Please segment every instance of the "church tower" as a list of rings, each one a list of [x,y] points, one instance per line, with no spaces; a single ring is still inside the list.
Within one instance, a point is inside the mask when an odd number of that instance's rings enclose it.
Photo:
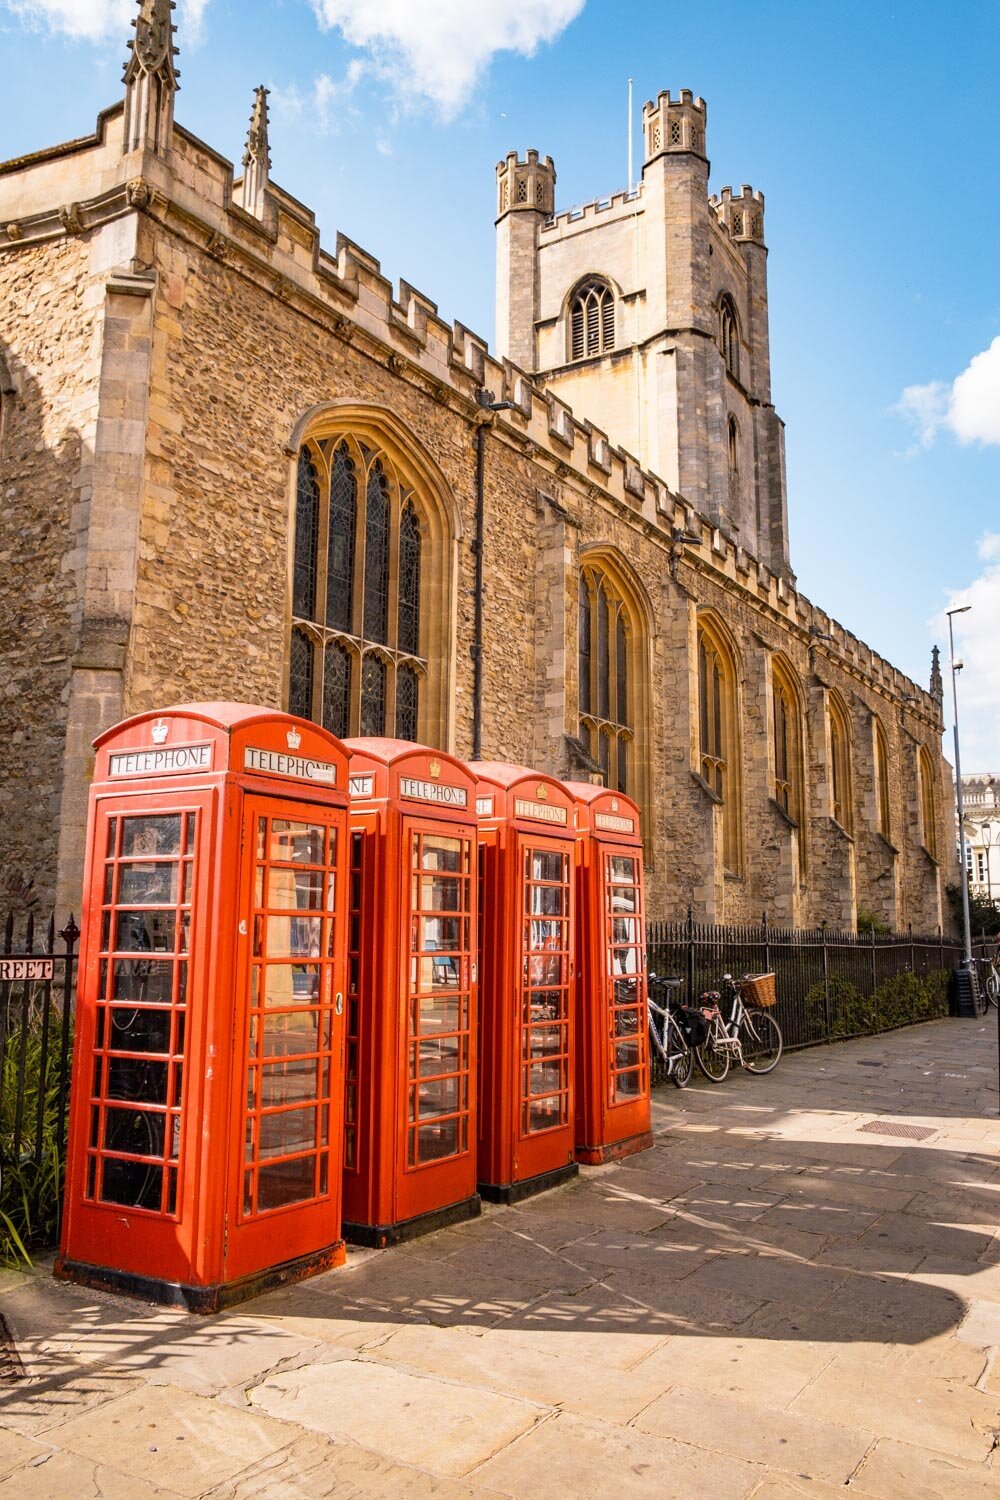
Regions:
[[[705,101],[684,89],[676,99],[665,91],[643,109],[644,164],[640,186],[565,212],[553,213],[555,168],[530,151],[525,163],[512,153],[498,167],[497,351],[535,376],[663,479],[741,545],[782,576],[790,577],[782,426],[771,401],[763,195],[747,186],[709,198]]]

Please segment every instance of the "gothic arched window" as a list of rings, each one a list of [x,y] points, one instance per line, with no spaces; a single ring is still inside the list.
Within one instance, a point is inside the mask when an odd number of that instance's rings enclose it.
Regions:
[[[735,417],[730,415],[728,422],[728,457],[730,482],[738,481],[739,473],[739,427]]]
[[[790,673],[776,658],[772,665],[772,702],[774,745],[774,799],[785,814],[796,823],[801,823],[802,805],[802,758],[801,719],[798,692]]]
[[[740,374],[739,346],[740,342],[739,327],[735,306],[731,297],[727,294],[721,298],[719,309],[719,323],[720,347],[728,370],[738,379]]]
[[[739,782],[735,663],[732,651],[720,632],[709,621],[701,621],[698,628],[699,756],[701,778],[723,805],[723,858],[725,867],[735,873],[740,868],[739,811],[740,786]]]
[[[421,719],[421,688],[428,664],[421,654],[421,576],[423,537],[419,500],[400,478],[388,454],[350,435],[309,442],[299,455],[293,552],[292,630],[289,669],[289,711],[319,722],[340,738],[356,734],[417,739]]]
[[[591,277],[576,288],[571,300],[570,313],[570,358],[574,360],[611,351],[615,344],[615,308],[613,291],[606,281]]]
[[[830,761],[830,795],[832,817],[850,834],[853,830],[853,799],[849,723],[845,712],[838,698],[830,695],[828,702]]]
[[[891,842],[891,820],[888,747],[884,731],[880,722],[874,719],[874,756],[877,830],[887,842]]]
[[[917,761],[920,816],[920,833],[922,846],[932,858],[937,859],[938,855],[936,804],[933,767],[927,750],[921,746],[918,751]]]
[[[629,794],[632,789],[632,748],[634,737],[632,686],[632,624],[624,597],[604,570],[595,566],[585,566],[581,572],[579,591],[579,634],[578,638],[580,739],[603,773],[606,786]]]

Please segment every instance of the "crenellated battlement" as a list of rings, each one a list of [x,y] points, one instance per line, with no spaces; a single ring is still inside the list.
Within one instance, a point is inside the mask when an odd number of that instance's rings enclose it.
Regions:
[[[313,212],[274,183],[266,183],[262,219],[248,213],[234,197],[234,164],[176,124],[169,154],[146,159],[147,178],[125,176],[119,106],[102,117],[96,136],[0,168],[0,257],[30,253],[32,248],[61,238],[95,233],[130,214],[143,213],[148,222],[186,242],[190,249],[326,328],[331,339],[347,339],[373,359],[456,410],[475,416],[483,387],[514,407],[494,417],[497,434],[550,472],[550,482],[575,495],[578,503],[599,503],[631,516],[670,553],[675,532],[697,535],[702,545],[684,548],[684,562],[754,597],[766,610],[804,634],[827,637],[822,647],[843,667],[888,694],[912,700],[912,710],[936,725],[940,709],[934,698],[814,606],[787,579],[776,574],[592,422],[579,419],[570,406],[511,361],[495,358],[484,339],[460,323],[446,324],[433,301],[403,280],[397,288],[381,273],[379,260],[339,233],[333,254],[323,248]],[[634,210],[634,201],[622,192],[557,218],[545,233],[557,233],[586,216]],[[555,185],[553,161],[529,151],[523,160],[512,152],[497,173],[525,172],[538,183]],[[738,196],[727,189],[711,204],[721,218],[742,208],[763,214],[763,195],[745,186]],[[78,198],[69,206],[58,197],[58,184],[71,179]],[[682,98],[681,104],[703,118],[703,103]]]
[[[596,221],[608,222],[620,217],[630,217],[642,209],[642,185],[632,191],[625,189],[555,213],[541,227],[541,236],[547,240],[558,236],[568,229],[573,230],[585,227]]]
[[[690,90],[681,90],[678,99],[673,99],[669,91],[661,91],[655,101],[647,101],[643,108],[643,128],[647,163],[663,154],[687,152],[706,157],[707,106],[703,98],[694,96]]]
[[[730,186],[725,186],[720,194],[710,196],[709,202],[721,224],[727,229],[734,240],[764,243],[764,215],[765,201],[764,194],[745,183],[736,195]]]
[[[540,212],[548,218],[554,211],[556,174],[554,162],[549,155],[542,159],[537,150],[529,149],[523,161],[517,152],[509,152],[505,159],[497,164],[497,217],[502,219],[508,212],[521,211]]]

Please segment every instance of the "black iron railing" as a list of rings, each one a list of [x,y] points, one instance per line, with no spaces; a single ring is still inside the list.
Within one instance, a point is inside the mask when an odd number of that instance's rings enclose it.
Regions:
[[[777,1015],[788,1049],[876,1033],[946,1014],[948,978],[963,956],[960,942],[941,934],[850,932],[822,928],[803,930],[770,926],[765,915],[759,924],[725,926],[695,922],[690,910],[685,920],[647,924],[648,971],[684,979],[683,999],[696,1001],[703,992],[717,989],[722,976],[773,971],[776,975]]]
[[[73,918],[57,932],[54,917],[43,928],[32,913],[21,919],[11,912],[5,922],[0,943],[0,1263],[20,1258],[31,1245],[51,1243],[57,1234],[65,1156],[73,1023],[72,1002],[79,931]]]

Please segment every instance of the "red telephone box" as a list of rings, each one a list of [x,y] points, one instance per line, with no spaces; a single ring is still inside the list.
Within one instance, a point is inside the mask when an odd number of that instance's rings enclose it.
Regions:
[[[379,1247],[478,1214],[475,1119],[477,967],[476,784],[468,769],[453,757],[403,741],[362,738],[346,742],[351,755],[351,918],[345,1136],[344,1232],[353,1241]]]
[[[340,742],[313,724],[244,704],[191,704],[132,718],[99,737],[91,792],[64,1226],[57,1275],[208,1312],[344,1260],[341,1220],[347,892],[347,755]]]
[[[576,1156],[582,1162],[600,1164],[651,1146],[642,851],[639,808],[625,795],[585,783],[565,784],[577,803],[577,872],[578,908],[576,1128]]]
[[[520,766],[476,762],[469,767],[477,777],[480,851],[481,971],[478,1174],[480,1194],[494,1201],[511,1202],[545,1189],[575,1174],[573,1097],[575,1066],[573,1006],[574,922],[574,799],[557,780]]]

